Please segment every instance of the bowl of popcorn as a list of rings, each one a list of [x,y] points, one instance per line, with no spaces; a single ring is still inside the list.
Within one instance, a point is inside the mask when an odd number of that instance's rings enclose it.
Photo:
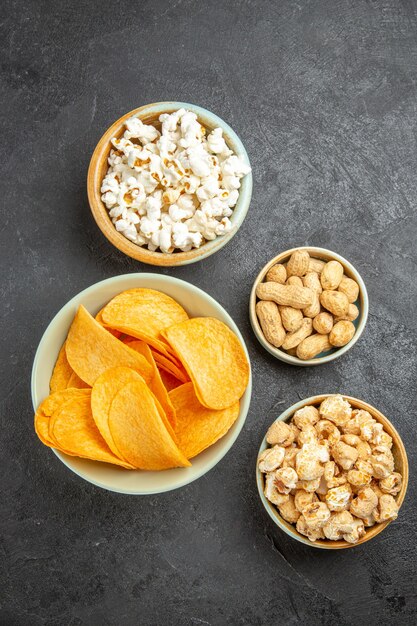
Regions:
[[[307,545],[325,549],[342,549],[365,543],[383,531],[397,516],[405,496],[408,482],[408,466],[407,455],[401,438],[391,423],[380,411],[363,401],[352,397],[333,394],[315,396],[299,402],[288,409],[270,426],[261,445],[257,461],[257,484],[262,503],[275,524],[293,538]]]
[[[252,327],[257,338],[266,350],[279,359],[290,364],[302,366],[319,365],[333,360],[343,355],[357,342],[364,330],[368,315],[368,297],[365,285],[358,271],[343,257],[326,249],[314,247],[301,247],[285,251],[275,257],[261,270],[254,283],[251,294],[249,312]]]
[[[109,241],[126,255],[145,263],[162,266],[182,265],[201,260],[217,251],[229,241],[241,226],[249,207],[252,189],[252,176],[248,156],[242,143],[234,131],[216,115],[198,106],[179,102],[161,102],[140,107],[124,115],[107,130],[97,145],[90,163],[87,181],[89,203],[96,222]]]

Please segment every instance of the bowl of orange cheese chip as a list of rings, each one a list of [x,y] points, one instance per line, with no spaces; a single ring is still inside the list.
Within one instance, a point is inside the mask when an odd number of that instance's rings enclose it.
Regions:
[[[211,297],[199,288],[179,279],[155,274],[138,273],[114,277],[95,284],[74,297],[56,315],[44,333],[35,356],[32,372],[32,396],[35,430],[41,442],[52,449],[61,461],[80,477],[102,488],[126,494],[143,495],[173,490],[196,480],[216,465],[230,449],[241,431],[249,408],[251,392],[251,377],[248,353],[239,330],[227,312]]]

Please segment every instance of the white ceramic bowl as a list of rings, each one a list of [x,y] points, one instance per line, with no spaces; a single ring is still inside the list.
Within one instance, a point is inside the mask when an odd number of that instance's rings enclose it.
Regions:
[[[239,338],[249,361],[249,356],[241,334],[229,314],[210,296],[200,289],[182,280],[157,274],[137,273],[114,277],[97,283],[86,289],[70,300],[56,315],[47,328],[38,347],[33,364],[31,386],[32,400],[34,411],[49,394],[49,382],[58,353],[66,337],[75,313],[81,304],[94,316],[109,300],[122,291],[138,287],[150,288],[162,291],[177,300],[186,310],[191,317],[200,316],[212,316],[222,321],[234,331]],[[97,486],[113,491],[126,494],[139,495],[151,494],[168,491],[184,486],[199,478],[215,466],[225,455],[238,437],[246,418],[250,403],[252,385],[250,377],[247,389],[241,400],[239,416],[227,434],[212,446],[193,459],[191,467],[174,469],[158,472],[129,470],[108,464],[69,456],[54,449],[58,458],[70,469],[79,476]]]
[[[266,350],[276,358],[289,364],[305,367],[327,363],[340,357],[353,347],[363,333],[367,321],[369,305],[368,295],[364,281],[359,273],[350,262],[340,255],[332,251],[321,248],[308,246],[304,247],[300,246],[280,253],[265,265],[254,281],[249,302],[249,311],[251,326],[258,340]],[[357,282],[359,286],[359,297],[355,304],[359,310],[359,317],[353,322],[356,328],[355,334],[350,342],[342,347],[334,348],[330,351],[319,355],[312,359],[303,360],[289,354],[283,350],[275,347],[265,339],[256,314],[256,304],[257,300],[256,291],[257,285],[263,281],[270,268],[277,263],[286,263],[295,250],[307,250],[311,257],[325,261],[336,260],[343,265],[345,275]]]

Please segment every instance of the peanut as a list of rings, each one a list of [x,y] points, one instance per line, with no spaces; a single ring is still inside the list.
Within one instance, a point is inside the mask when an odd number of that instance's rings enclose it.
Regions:
[[[313,292],[309,289],[304,287],[300,287],[293,285],[283,285],[273,282],[259,283],[256,289],[257,297],[262,300],[271,300],[276,303],[281,305],[288,306],[298,309],[302,309],[305,308],[311,304],[314,296]],[[345,295],[338,292],[334,292],[342,296],[347,299]]]
[[[286,306],[279,306],[279,311],[281,316],[282,324],[288,332],[294,332],[299,329],[302,323],[303,318],[303,314],[301,310]]]
[[[342,264],[337,261],[333,260],[325,264],[320,277],[321,284],[324,290],[336,290],[341,282],[344,272]]]
[[[359,293],[359,285],[354,280],[344,276],[343,277],[338,287],[338,290],[346,295],[348,299],[349,303],[353,303],[357,300]]]
[[[325,262],[318,259],[312,258],[310,257],[308,272],[315,272],[319,274],[321,273],[326,263]]]
[[[280,347],[285,339],[286,335],[285,329],[283,328],[278,307],[274,302],[268,301],[259,301],[256,305],[256,311],[265,339],[275,347]]]
[[[346,345],[353,337],[355,333],[355,327],[351,321],[338,321],[333,327],[329,335],[329,340],[332,345],[336,347],[340,347]]]
[[[291,276],[287,279],[286,284],[286,285],[290,285],[302,287],[303,285],[302,279],[300,277],[296,276]]]
[[[310,272],[310,271],[302,278],[304,286],[309,288],[316,293],[320,294],[322,291],[322,287],[319,276],[317,272]]]
[[[320,302],[319,295],[317,292],[313,292],[314,294],[314,298],[312,304],[307,307],[303,310],[303,315],[306,317],[313,318],[317,316],[320,312],[321,308]]]
[[[333,317],[330,313],[326,312],[320,312],[313,320],[313,328],[320,334],[329,334],[333,327]]]
[[[313,334],[306,338],[298,345],[297,350],[297,357],[303,360],[308,360],[313,358],[322,352],[326,352],[332,348],[332,346],[329,341],[329,336],[322,334]]]
[[[359,296],[360,288],[356,281],[345,275],[343,265],[336,260],[324,261],[311,257],[305,249],[294,250],[286,264],[278,263],[272,266],[266,274],[265,281],[257,285],[256,294],[260,301],[255,308],[266,340],[276,347],[280,347],[289,353],[305,361],[312,358],[321,352],[346,345],[354,336],[356,329],[352,323],[359,316],[359,309],[354,303]]]
[[[310,257],[309,253],[305,250],[295,250],[292,254],[287,264],[287,276],[297,276],[302,277],[307,273],[309,265]]]
[[[346,295],[341,292],[336,291],[332,290],[324,290],[320,296],[320,301],[323,307],[338,317],[345,316],[348,312],[349,306],[349,302]]]
[[[335,317],[334,320],[335,323],[342,320],[354,321],[359,315],[359,311],[358,307],[354,304],[349,304],[347,315]]]
[[[313,329],[312,324],[311,318],[304,318],[301,327],[296,331],[292,333],[287,333],[287,334],[282,344],[282,348],[285,350],[293,348],[297,346],[302,341],[311,334]]]
[[[266,275],[266,281],[271,281],[276,282],[281,284],[285,284],[287,277],[287,272],[285,266],[281,264],[276,264],[270,268]]]
[[[291,348],[287,350],[286,351],[287,354],[292,356],[296,356],[297,348],[298,347],[293,347],[295,348]]]

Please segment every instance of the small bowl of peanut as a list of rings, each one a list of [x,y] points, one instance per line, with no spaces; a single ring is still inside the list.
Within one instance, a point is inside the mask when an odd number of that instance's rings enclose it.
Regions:
[[[407,455],[401,438],[391,422],[378,410],[362,400],[338,394],[309,397],[290,407],[270,426],[260,448],[257,461],[257,484],[262,503],[275,524],[293,538],[307,545],[324,549],[344,549],[365,543],[383,531],[397,516],[406,494],[408,479],[408,464]]]
[[[365,327],[368,314],[368,296],[364,282],[356,269],[345,259],[332,251],[315,247],[301,247],[285,251],[274,258],[261,270],[254,283],[250,298],[250,321],[255,334],[262,346],[275,357],[290,364],[301,366],[321,365],[342,356],[357,342]]]

